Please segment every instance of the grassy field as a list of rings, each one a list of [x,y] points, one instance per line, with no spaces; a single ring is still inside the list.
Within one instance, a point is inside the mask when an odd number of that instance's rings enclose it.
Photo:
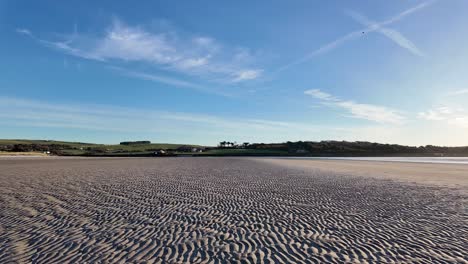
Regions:
[[[288,155],[287,151],[274,150],[262,149],[214,149],[201,153],[197,153],[197,155],[201,155],[226,156],[237,156],[235,155],[244,156],[250,156],[248,155],[257,156],[265,155],[263,156],[276,155]]]
[[[59,144],[68,145],[72,147],[95,146],[100,144],[87,143],[75,142],[58,141],[52,140],[34,140],[14,139],[0,139],[0,145],[4,145],[25,144],[35,144],[46,145]]]
[[[157,143],[145,144],[123,145],[117,144],[113,145],[107,144],[98,144],[78,142],[73,142],[46,140],[32,140],[10,139],[0,139],[0,151],[5,149],[6,146],[21,145],[25,145],[30,146],[37,145],[42,147],[46,146],[50,146],[53,153],[52,149],[59,149],[60,153],[59,155],[72,156],[88,155],[97,156],[149,156],[157,150],[163,149],[166,150],[175,150],[182,146],[203,147],[203,146],[187,144],[179,144]],[[287,151],[264,149],[236,149],[225,148],[223,149],[213,149],[200,153],[172,152],[175,154],[187,154],[197,156],[269,156],[288,155]],[[41,151],[34,151],[31,153],[41,153]],[[18,152],[19,153],[29,153],[30,151]],[[9,151],[6,153],[14,153]]]

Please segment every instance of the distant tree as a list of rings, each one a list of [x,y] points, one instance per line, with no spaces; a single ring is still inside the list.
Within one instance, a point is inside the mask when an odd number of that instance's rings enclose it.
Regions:
[[[244,148],[247,148],[248,147],[250,143],[249,142],[245,142],[242,144]]]
[[[28,145],[22,144],[15,144],[13,147],[12,151],[17,152],[24,152],[31,151],[31,149]]]
[[[120,142],[120,145],[134,145],[147,144],[151,144],[151,142],[149,141],[123,141],[125,142]]]

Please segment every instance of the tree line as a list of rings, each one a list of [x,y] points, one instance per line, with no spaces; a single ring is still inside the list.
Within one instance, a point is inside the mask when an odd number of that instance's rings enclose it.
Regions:
[[[247,148],[256,149],[282,150],[292,154],[300,154],[314,156],[398,156],[416,156],[420,155],[427,156],[468,156],[468,147],[449,147],[428,145],[416,147],[417,146],[407,146],[395,144],[385,144],[359,141],[355,142],[341,141],[322,141],[318,142],[306,141],[291,142],[290,141],[283,143],[270,143],[272,144],[258,143],[250,144]]]

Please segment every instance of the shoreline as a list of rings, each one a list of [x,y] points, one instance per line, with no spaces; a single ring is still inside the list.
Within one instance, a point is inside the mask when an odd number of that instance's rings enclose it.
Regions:
[[[357,161],[380,162],[390,162],[413,163],[438,164],[453,164],[468,165],[468,156],[446,156],[442,157],[438,156],[307,156],[273,155],[236,155],[192,154],[155,155],[149,154],[133,154],[115,155],[111,154],[95,155],[56,155],[37,153],[31,153],[15,152],[14,154],[10,154],[7,152],[0,152],[0,158],[7,157],[44,157],[67,158],[159,158],[182,157],[188,157],[201,158],[205,157],[232,158],[255,158],[295,160],[314,161]]]
[[[435,163],[390,161],[376,161],[348,160],[338,159],[334,160],[292,159],[270,159],[266,158],[264,159],[255,159],[261,162],[278,165],[284,167],[305,170],[318,170],[353,176],[369,177],[372,178],[393,180],[407,183],[411,183],[449,187],[468,189],[468,164]]]

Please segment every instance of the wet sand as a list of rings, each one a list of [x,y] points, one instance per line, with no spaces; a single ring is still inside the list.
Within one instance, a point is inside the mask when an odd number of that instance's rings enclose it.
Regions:
[[[375,178],[392,180],[410,183],[433,185],[452,187],[459,187],[463,190],[468,190],[468,164],[454,164],[432,163],[402,162],[390,162],[347,160],[322,160],[300,159],[282,159],[280,158],[268,159],[263,158],[258,160],[274,164],[294,168],[324,170],[338,174],[360,176]]]
[[[453,167],[426,167],[413,164],[402,173],[400,164],[387,164],[380,170],[364,163],[351,165],[337,161],[322,164],[252,158],[40,158],[0,159],[0,263],[208,263],[212,262],[291,263],[468,263],[468,216],[466,208],[466,178],[453,176],[458,183],[445,184],[438,178],[460,169]],[[424,180],[424,174],[439,179],[433,183]],[[405,180],[414,176],[419,180]],[[440,176],[433,175],[435,169]]]

